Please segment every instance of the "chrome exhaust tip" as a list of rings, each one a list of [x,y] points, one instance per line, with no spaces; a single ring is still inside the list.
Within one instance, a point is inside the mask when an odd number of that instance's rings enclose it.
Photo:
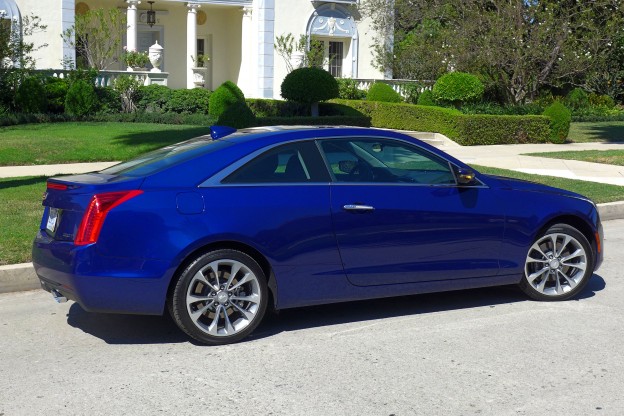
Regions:
[[[53,290],[52,288],[51,293],[57,303],[63,303],[67,302],[67,298],[61,294],[61,293],[54,289]]]

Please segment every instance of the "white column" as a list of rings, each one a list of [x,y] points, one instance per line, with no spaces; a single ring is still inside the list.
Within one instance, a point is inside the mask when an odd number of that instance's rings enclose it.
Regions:
[[[256,74],[254,62],[254,36],[252,26],[252,19],[253,7],[242,7],[243,16],[242,17],[242,35],[241,48],[241,62],[237,84],[247,98],[255,98],[257,94]]]
[[[140,2],[139,0],[125,0],[128,5],[127,12],[127,37],[126,44],[127,50],[132,51],[137,51],[137,7]]]
[[[195,87],[193,80],[193,73],[192,68],[194,65],[194,61],[196,57],[197,35],[196,19],[197,9],[201,6],[198,4],[189,2],[187,5],[187,42],[186,55],[187,89],[191,89]]]
[[[74,26],[75,20],[75,0],[62,0],[62,31],[64,32]],[[75,66],[76,62],[75,48],[71,47],[67,42],[63,42],[62,55],[60,58],[62,63],[66,59],[71,60]]]
[[[260,98],[274,98],[274,38],[275,0],[258,0],[253,2],[255,7],[254,14],[257,18],[257,56],[255,65],[257,69],[257,96]],[[276,95],[279,95],[279,91]]]

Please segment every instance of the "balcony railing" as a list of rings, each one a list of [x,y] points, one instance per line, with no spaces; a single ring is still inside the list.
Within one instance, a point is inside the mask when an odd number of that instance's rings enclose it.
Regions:
[[[435,81],[423,80],[425,81],[415,80],[393,79],[359,79],[359,78],[354,80],[358,82],[358,88],[362,90],[368,90],[373,83],[377,82],[381,82],[389,85],[399,94],[404,97],[406,96],[406,90],[408,86],[415,85],[418,87],[418,92],[421,93],[426,90],[431,90]]]
[[[140,81],[144,85],[158,84],[163,85],[167,85],[167,79],[169,74],[165,72],[155,73],[147,71],[134,71],[105,70],[101,71],[98,71],[95,81],[95,86],[100,87],[112,87],[116,79],[123,75],[130,76]],[[37,72],[46,76],[50,76],[63,79],[68,77],[71,71],[70,70],[56,69],[51,69],[47,70],[37,70]]]

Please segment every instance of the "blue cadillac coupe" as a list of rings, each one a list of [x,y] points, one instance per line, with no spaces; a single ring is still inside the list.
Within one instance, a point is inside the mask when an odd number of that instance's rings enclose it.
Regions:
[[[595,203],[578,194],[538,184],[482,174],[449,155],[418,140],[393,131],[344,127],[266,127],[238,130],[215,126],[208,135],[160,149],[96,173],[49,178],[42,221],[33,245],[33,262],[43,288],[60,301],[75,300],[87,311],[145,314],[163,314],[167,309],[179,327],[195,340],[212,345],[236,342],[248,336],[261,321],[269,305],[279,309],[318,304],[516,283],[528,296],[540,300],[564,300],[579,294],[603,260],[602,227]]]

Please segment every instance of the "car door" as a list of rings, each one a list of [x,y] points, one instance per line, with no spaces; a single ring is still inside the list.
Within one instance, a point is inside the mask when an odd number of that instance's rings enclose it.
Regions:
[[[504,229],[504,216],[494,194],[485,186],[480,183],[470,186],[458,186],[455,177],[455,167],[443,158],[410,143],[399,140],[382,138],[350,138],[320,141],[320,147],[333,177],[331,188],[331,209],[334,228],[342,261],[349,281],[354,285],[361,286],[408,283],[493,276],[499,272],[499,255]]]

